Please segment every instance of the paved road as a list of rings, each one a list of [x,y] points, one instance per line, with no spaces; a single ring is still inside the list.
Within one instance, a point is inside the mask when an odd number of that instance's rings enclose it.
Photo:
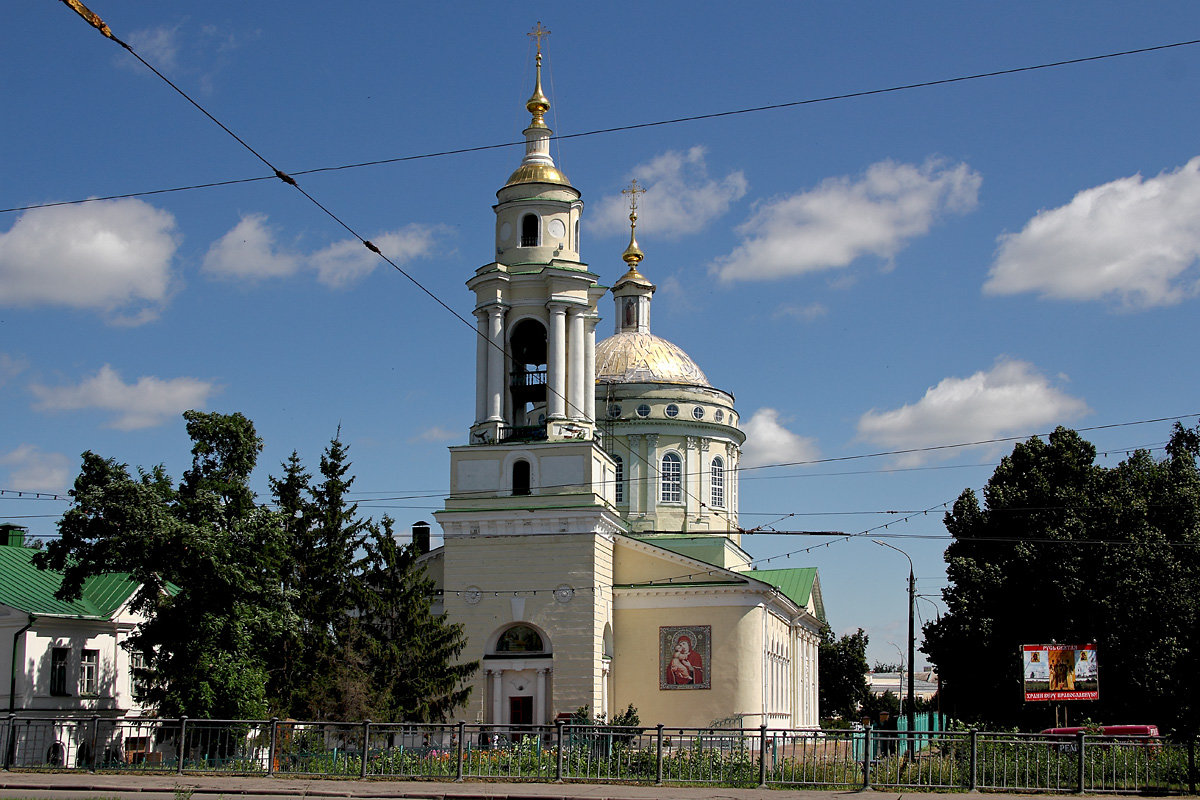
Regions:
[[[777,800],[794,796],[795,800],[848,800],[855,795],[867,795],[861,800],[1029,800],[1033,797],[1043,800],[1053,795],[1023,795],[969,792],[947,794],[898,792],[894,790],[849,791],[632,786],[582,783],[451,782],[373,781],[317,779],[308,780],[280,777],[250,777],[93,774],[79,772],[45,773],[0,771],[0,800],[15,798],[70,800],[101,797],[128,800],[214,800],[277,800],[281,797],[358,798],[365,800]]]

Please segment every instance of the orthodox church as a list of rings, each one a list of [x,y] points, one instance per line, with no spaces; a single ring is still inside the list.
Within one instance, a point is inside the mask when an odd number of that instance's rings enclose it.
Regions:
[[[733,395],[715,387],[683,349],[651,332],[651,301],[656,287],[640,272],[643,256],[636,239],[638,185],[631,186],[631,235],[620,277],[611,287],[615,333],[596,343],[600,301],[610,292],[580,258],[581,195],[550,156],[549,102],[542,90],[540,45],[523,160],[496,194],[495,257],[466,281],[476,298],[475,417],[467,444],[451,448],[450,495],[436,515],[444,543],[423,558],[449,620],[462,624],[469,641],[463,658],[481,659],[465,720],[500,725],[546,724],[583,706],[610,718],[632,704],[646,725],[817,727],[817,648],[824,612],[816,569],[755,570],[742,546],[738,517],[738,459],[743,440]]]

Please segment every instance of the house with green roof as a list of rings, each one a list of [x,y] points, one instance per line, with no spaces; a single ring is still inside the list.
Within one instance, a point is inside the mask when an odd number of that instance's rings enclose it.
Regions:
[[[31,716],[123,718],[142,714],[138,687],[132,679],[131,654],[122,646],[143,618],[131,612],[128,604],[138,586],[126,574],[111,574],[92,577],[84,585],[80,599],[64,601],[55,596],[63,580],[58,572],[38,569],[31,560],[37,551],[24,545],[24,529],[10,524],[0,527],[0,713]]]

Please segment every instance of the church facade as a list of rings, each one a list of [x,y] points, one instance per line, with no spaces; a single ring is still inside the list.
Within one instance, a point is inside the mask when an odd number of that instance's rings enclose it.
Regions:
[[[463,625],[469,642],[464,658],[481,659],[465,720],[504,726],[546,724],[583,706],[610,718],[632,704],[647,725],[817,727],[817,645],[824,612],[816,569],[756,570],[742,547],[738,516],[738,460],[744,437],[732,394],[714,387],[684,350],[650,332],[653,284],[639,271],[643,256],[636,240],[636,183],[632,190],[631,235],[621,276],[611,288],[614,334],[596,343],[601,301],[610,292],[580,256],[581,195],[551,159],[539,51],[524,158],[496,195],[495,257],[466,282],[476,298],[476,413],[466,444],[451,448],[450,494],[437,516],[444,544],[423,558],[449,619]]]

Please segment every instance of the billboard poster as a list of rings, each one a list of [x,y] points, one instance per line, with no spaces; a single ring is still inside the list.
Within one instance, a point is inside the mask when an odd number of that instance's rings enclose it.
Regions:
[[[1098,674],[1097,649],[1095,644],[1074,645],[1058,644],[1022,646],[1025,701],[1098,700]]]
[[[709,666],[711,662],[711,625],[678,627],[660,627],[660,689],[666,690],[681,689],[709,689],[711,685]]]

